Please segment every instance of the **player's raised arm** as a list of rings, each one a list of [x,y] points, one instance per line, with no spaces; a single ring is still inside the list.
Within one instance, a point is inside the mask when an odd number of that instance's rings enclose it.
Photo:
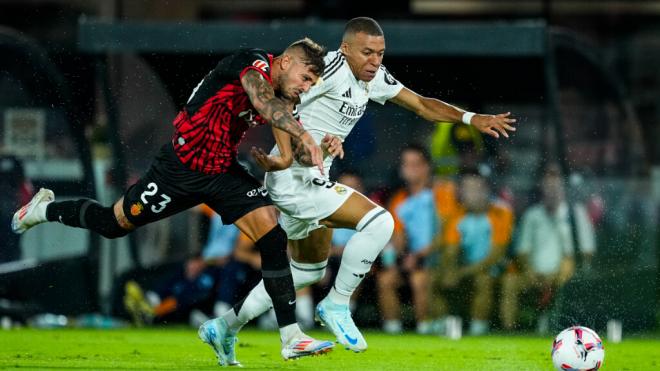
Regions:
[[[478,114],[466,111],[438,99],[425,97],[418,94],[409,89],[404,87],[391,101],[415,113],[419,116],[429,121],[436,122],[442,121],[445,122],[464,123],[473,126],[482,132],[497,138],[501,135],[508,137],[508,131],[516,131],[515,127],[512,126],[517,120],[510,117],[510,112],[493,115],[485,114]]]
[[[259,72],[252,70],[248,70],[241,78],[242,85],[252,104],[262,117],[274,127],[283,130],[295,138],[298,138],[309,153],[313,164],[323,173],[323,157],[321,148],[319,147],[309,133],[302,128],[290,112],[287,105],[280,99],[276,97],[273,88],[263,77]]]

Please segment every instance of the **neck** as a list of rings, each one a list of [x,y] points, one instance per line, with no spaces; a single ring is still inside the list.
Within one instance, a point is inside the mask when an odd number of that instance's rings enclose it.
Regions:
[[[417,181],[419,182],[408,183],[407,187],[410,194],[415,194],[420,192],[425,189],[427,185],[427,181]]]

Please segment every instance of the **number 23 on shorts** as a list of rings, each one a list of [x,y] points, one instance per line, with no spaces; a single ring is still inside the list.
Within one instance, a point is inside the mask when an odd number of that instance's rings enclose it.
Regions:
[[[146,205],[150,204],[149,199],[153,201],[158,192],[158,187],[156,183],[152,182],[147,185],[147,189],[139,196],[143,204]],[[163,193],[162,192],[159,196],[161,197],[154,201],[158,202],[156,206],[152,204],[150,209],[152,212],[157,214],[163,211],[171,200],[169,196]]]

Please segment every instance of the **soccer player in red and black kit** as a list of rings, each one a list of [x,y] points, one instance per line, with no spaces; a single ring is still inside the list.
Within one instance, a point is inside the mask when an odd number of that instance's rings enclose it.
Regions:
[[[311,157],[311,164],[322,170],[323,151],[291,114],[292,102],[315,83],[324,69],[324,48],[307,38],[293,43],[277,58],[259,49],[243,49],[225,58],[199,83],[174,121],[175,130],[172,141],[163,146],[147,173],[136,184],[132,185],[112,207],[105,207],[90,199],[56,202],[52,191],[42,188],[30,202],[15,213],[12,222],[13,232],[20,233],[40,223],[54,221],[70,226],[90,229],[107,238],[123,237],[137,227],[162,219],[204,202],[220,215],[225,224],[233,223],[253,241],[260,250],[262,261],[262,274],[276,313],[282,341],[282,356],[286,359],[327,352],[333,347],[332,343],[315,340],[303,334],[295,320],[295,293],[287,255],[287,236],[277,221],[275,208],[264,187],[236,161],[237,147],[248,127],[270,123],[274,129],[283,130],[301,141]],[[218,352],[219,347],[234,347],[234,342],[218,336],[219,330],[213,326],[201,326],[199,334],[201,339],[213,347],[222,365],[236,365],[236,360],[221,356],[227,352]]]

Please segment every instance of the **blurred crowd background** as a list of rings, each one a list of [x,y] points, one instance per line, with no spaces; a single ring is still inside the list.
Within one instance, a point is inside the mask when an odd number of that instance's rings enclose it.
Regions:
[[[69,325],[61,316],[100,326],[115,326],[115,317],[141,325],[156,323],[196,323],[233,305],[259,280],[259,256],[246,238],[203,206],[142,228],[129,237],[110,241],[84,231],[48,223],[20,237],[10,232],[10,217],[40,186],[49,186],[60,199],[88,196],[108,205],[145,171],[159,146],[171,138],[173,117],[200,80],[233,45],[258,47],[276,54],[291,40],[309,35],[332,50],[338,47],[343,23],[354,16],[371,16],[382,24],[388,49],[383,62],[394,76],[411,89],[476,112],[511,112],[519,120],[517,132],[510,139],[484,137],[467,125],[431,124],[390,104],[371,106],[344,144],[346,159],[334,161],[331,177],[360,190],[391,211],[397,221],[394,236],[355,298],[354,313],[358,326],[443,335],[458,324],[471,335],[497,331],[552,331],[577,323],[599,330],[618,320],[626,332],[650,331],[659,328],[658,211],[660,196],[660,54],[660,1],[521,0],[517,1],[454,0],[358,1],[334,0],[210,0],[166,1],[0,0],[0,6],[0,272],[0,316],[4,327],[29,323],[47,326]],[[327,278],[298,296],[299,320],[306,326],[313,327],[312,308],[332,283],[332,269]],[[253,145],[269,150],[273,143],[268,127],[250,130],[241,147],[241,158],[258,178],[262,175],[247,153]],[[335,267],[351,231],[336,230],[333,238]],[[272,315],[259,320],[264,329],[274,326]]]

